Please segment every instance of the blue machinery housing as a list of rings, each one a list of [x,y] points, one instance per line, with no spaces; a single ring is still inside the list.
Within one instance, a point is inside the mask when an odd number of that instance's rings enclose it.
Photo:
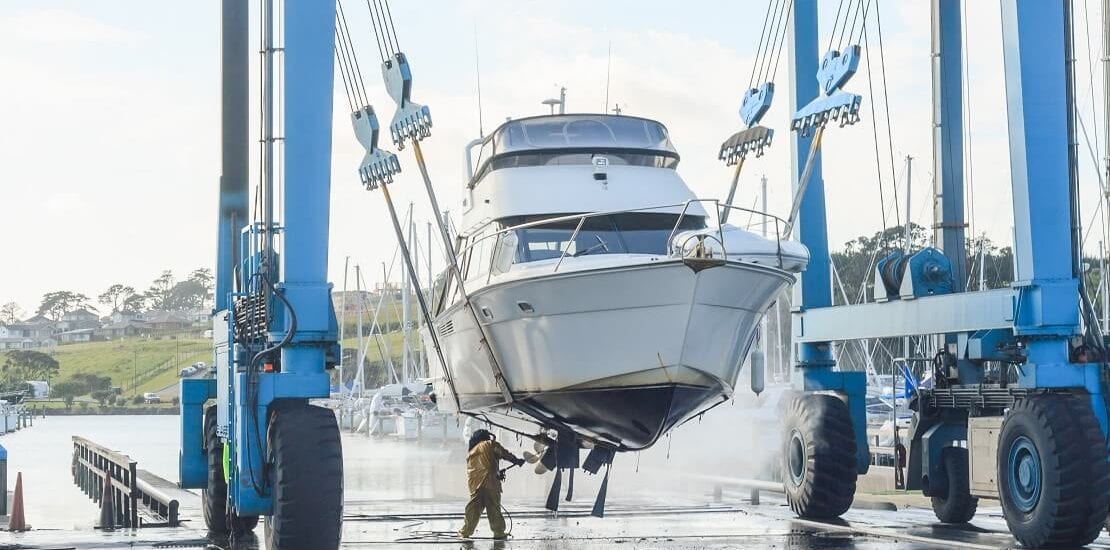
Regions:
[[[335,1],[284,0],[284,102],[281,106],[284,123],[284,208],[280,226],[247,225],[247,122],[248,46],[247,1],[224,0],[223,150],[214,326],[216,379],[182,380],[180,482],[186,488],[206,488],[208,469],[204,447],[204,405],[214,398],[219,406],[219,433],[229,447],[229,502],[239,516],[270,515],[273,510],[272,496],[263,479],[270,405],[277,400],[304,400],[329,396],[329,379],[326,369],[338,360],[337,325],[326,277],[328,255]],[[267,296],[264,306],[268,325],[259,338],[268,350],[280,343],[279,369],[263,368],[252,381],[249,374],[260,348],[236,340],[237,298]],[[265,253],[255,245],[268,233],[282,235],[281,255]],[[232,290],[237,277],[239,291]]]

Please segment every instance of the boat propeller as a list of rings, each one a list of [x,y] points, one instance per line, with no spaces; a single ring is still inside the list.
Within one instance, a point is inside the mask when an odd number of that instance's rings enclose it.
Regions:
[[[595,517],[604,517],[605,505],[609,476],[615,453],[613,449],[602,447],[593,447],[583,462],[579,466],[578,459],[578,449],[577,444],[572,448],[560,449],[556,446],[549,447],[544,451],[542,456],[526,453],[526,461],[530,456],[537,460],[536,472],[554,470],[555,473],[544,508],[558,512],[562,482],[562,473],[564,469],[569,470],[567,492],[565,500],[569,502],[573,499],[574,485],[574,471],[580,467],[589,474],[598,474],[603,466],[605,473],[591,513]]]

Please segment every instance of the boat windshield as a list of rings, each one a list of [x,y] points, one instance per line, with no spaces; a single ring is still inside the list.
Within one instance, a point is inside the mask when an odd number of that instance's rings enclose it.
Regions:
[[[569,257],[599,254],[666,254],[668,238],[679,221],[679,214],[642,212],[631,212],[586,218],[578,234],[574,234],[580,220],[572,219],[515,230],[518,241],[515,263],[522,263],[559,258],[565,253]],[[688,215],[682,217],[679,230],[706,228],[705,217]],[[523,216],[500,220],[504,227],[539,221],[553,216]]]
[[[526,150],[547,149],[613,147],[674,152],[665,127],[658,122],[632,117],[601,115],[566,115],[551,117],[538,117],[508,122],[496,131],[493,137],[495,154]]]
[[[507,122],[497,129],[483,144],[474,163],[478,167],[476,178],[497,168],[559,164],[588,164],[592,153],[605,153],[612,156],[615,163],[622,164],[673,168],[679,158],[665,127],[656,121],[633,116],[596,115],[561,115],[526,118]],[[528,157],[523,160],[508,160],[513,157]]]

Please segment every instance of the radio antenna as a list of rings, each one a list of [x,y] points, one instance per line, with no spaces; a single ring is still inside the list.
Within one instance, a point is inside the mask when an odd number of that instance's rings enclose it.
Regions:
[[[483,116],[480,71],[480,58],[478,42],[477,24],[475,20],[474,27],[474,41],[475,63],[476,76],[477,98],[479,125],[479,137],[484,138]]]
[[[608,44],[607,63],[606,83],[605,92],[605,108],[603,113],[608,113],[609,109],[609,94],[610,84],[611,62],[611,39]]]

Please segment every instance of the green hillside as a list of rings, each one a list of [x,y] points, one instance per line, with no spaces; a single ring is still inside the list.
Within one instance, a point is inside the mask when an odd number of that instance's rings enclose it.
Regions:
[[[206,339],[167,339],[163,340],[130,339],[124,340],[61,345],[51,353],[60,365],[59,381],[78,373],[86,373],[110,377],[114,386],[120,387],[125,397],[143,393],[159,391],[177,381],[179,369],[199,361],[210,363],[212,359],[211,342]]]
[[[180,369],[197,362],[212,363],[212,348],[210,340],[189,337],[177,339],[168,337],[160,339],[145,339],[141,338],[60,345],[49,352],[60,364],[60,372],[50,382],[55,384],[80,373],[110,377],[113,386],[120,388],[122,396],[127,399],[148,392],[162,392],[164,400],[175,394]],[[400,332],[400,304],[387,299],[379,319],[386,328],[394,330],[387,335],[388,353],[399,367],[402,350],[402,336]],[[366,360],[368,368],[368,384],[384,383],[386,369],[382,360],[386,345],[376,341],[368,334]],[[356,317],[353,313],[345,316],[344,339],[342,344],[345,351],[346,379],[350,380],[355,370],[357,347]],[[363,323],[363,330],[369,333],[372,311],[367,311]],[[419,316],[415,310],[412,316],[414,322]],[[78,400],[89,400],[85,397]]]

